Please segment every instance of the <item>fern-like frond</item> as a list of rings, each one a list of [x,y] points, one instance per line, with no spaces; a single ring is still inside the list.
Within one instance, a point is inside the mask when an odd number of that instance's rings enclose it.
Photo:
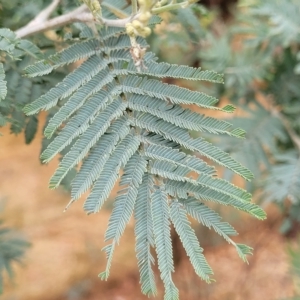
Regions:
[[[88,157],[84,160],[82,165],[79,171],[74,179],[72,183],[72,188],[71,195],[73,200],[77,199],[92,186],[93,183],[100,175],[106,162],[109,158],[119,140],[122,140],[129,132],[129,126],[127,118],[123,117],[115,121],[109,128],[105,134],[101,137],[97,143],[92,149]]]
[[[119,172],[122,166],[124,166],[132,155],[136,152],[140,144],[140,140],[135,136],[133,134],[129,134],[118,144],[115,150],[105,164],[101,173],[97,180],[95,182],[92,190],[90,194],[86,200],[84,205],[84,209],[89,213],[93,213],[98,212],[109,195],[117,180],[119,176]]]
[[[165,78],[169,77],[174,78],[178,78],[188,80],[199,80],[199,81],[203,80],[218,83],[223,83],[223,75],[219,74],[215,72],[206,70],[207,71],[202,71],[201,68],[195,68],[187,66],[182,66],[173,64],[163,63],[158,63],[153,60],[150,60],[145,63],[146,68],[140,71],[144,75],[152,76],[160,78]],[[134,64],[131,62],[128,67],[128,71],[134,74],[136,73]]]
[[[221,222],[221,218],[218,213],[208,207],[203,203],[196,199],[192,197],[188,197],[187,199],[178,199],[182,203],[189,214],[200,223],[209,228],[209,229],[213,228],[218,234],[224,238],[227,242],[231,243],[231,238],[229,238],[229,235],[234,235],[234,236],[238,234],[234,228],[230,224],[226,222]]]
[[[88,58],[96,54],[97,48],[99,48],[99,41],[95,39],[77,43],[53,55],[48,58],[38,62],[33,65],[28,66],[25,70],[27,76],[30,77],[42,76],[51,73],[54,69],[70,64],[79,60]]]
[[[87,59],[95,55],[100,55],[104,52],[111,52],[111,60],[124,57],[129,60],[130,56],[129,52],[124,50],[125,49],[130,47],[130,41],[126,35],[119,36],[119,41],[116,42],[116,37],[111,37],[112,41],[108,40],[106,41],[105,46],[101,46],[102,43],[97,39],[93,39],[74,44],[71,46],[47,58],[25,68],[26,76],[31,77],[42,76],[48,74],[54,70],[65,65],[67,65],[82,59]]]
[[[179,299],[178,290],[172,280],[171,274],[174,270],[172,254],[172,247],[170,229],[168,200],[167,193],[161,189],[157,189],[152,195],[152,199],[151,206],[152,210],[153,228],[159,269],[161,274],[161,278],[164,284],[165,289],[165,293],[164,300],[174,300]]]
[[[252,198],[250,193],[247,192],[243,189],[236,186],[225,180],[215,177],[208,176],[205,174],[200,174],[200,176],[198,176],[196,180],[197,184],[204,186],[209,187],[209,188],[228,195],[229,196],[234,198],[242,202],[251,202]]]
[[[175,163],[171,163],[167,161],[156,161],[151,164],[150,172],[154,174],[158,175],[162,177],[177,181],[185,182],[189,182],[196,186],[205,187],[212,190],[222,194],[226,197],[233,198],[239,201],[244,202],[251,202],[251,195],[244,190],[235,186],[224,180],[218,178],[214,178],[205,174],[200,175],[196,180],[189,177],[190,173],[190,169],[186,167],[181,166],[177,166]]]
[[[221,221],[221,217],[213,210],[208,207],[203,203],[193,197],[189,197],[186,199],[179,199],[180,203],[184,206],[187,212],[195,219],[202,224],[210,229],[212,228],[213,230],[225,239],[228,243],[233,245],[236,249],[240,257],[245,261],[247,261],[246,254],[251,254],[252,248],[246,245],[238,244],[233,241],[229,236],[235,236],[238,234],[236,231],[229,223]]]
[[[45,136],[49,139],[59,126],[75,112],[77,111],[76,119],[78,119],[81,124],[85,124],[91,117],[97,113],[99,109],[103,108],[105,104],[108,99],[109,93],[101,90],[105,85],[113,81],[113,77],[109,73],[107,69],[101,71],[86,84],[83,86],[75,93],[69,99],[53,117],[49,122],[44,132]],[[87,115],[87,119],[81,116],[83,114]],[[90,99],[87,98],[94,95],[95,96]],[[84,104],[84,106],[80,111],[80,109]],[[88,99],[87,103],[85,101]],[[108,89],[111,90],[112,88]]]
[[[73,72],[66,76],[63,81],[49,91],[47,93],[28,105],[24,108],[24,112],[28,115],[34,114],[42,110],[47,110],[56,105],[58,101],[65,98],[69,96],[81,86],[90,80],[94,76],[104,68],[105,68],[107,64],[106,60],[104,60],[97,56],[93,56],[86,61],[78,68]]]
[[[179,127],[197,131],[202,131],[217,134],[227,134],[239,138],[245,136],[245,131],[241,129],[237,128],[231,130],[232,125],[230,123],[213,118],[204,116],[199,114],[183,108],[179,105],[171,105],[164,101],[150,96],[134,95],[128,99],[129,107],[134,110],[143,112],[147,112],[173,124]]]
[[[231,105],[226,105],[225,107],[221,108],[214,106],[218,101],[218,99],[201,92],[194,91],[184,88],[169,84],[163,83],[157,80],[144,78],[139,77],[130,75],[126,77],[122,84],[122,88],[123,92],[134,93],[136,94],[147,95],[161,99],[174,104],[185,104],[189,105],[194,104],[200,107],[207,108],[215,110],[220,110],[226,112],[233,112],[235,108]]]
[[[73,138],[85,131],[62,160],[58,168],[50,181],[50,187],[57,187],[69,170],[80,162],[110,126],[110,123],[113,119],[122,115],[125,107],[121,100],[115,100],[102,112],[97,116],[91,126],[78,124],[77,127],[83,128],[76,131],[67,141],[63,134],[59,135],[48,147],[41,156],[45,161],[49,161],[53,157],[71,142],[71,138]],[[64,132],[68,133],[67,125],[64,129],[67,128]],[[80,122],[77,117],[75,120]],[[73,131],[74,127],[72,127]]]
[[[190,169],[190,171],[194,171],[199,174],[204,173],[210,175],[215,175],[215,169],[211,166],[210,166],[201,159],[195,156],[185,154],[185,153],[173,148],[169,147],[162,146],[154,144],[150,144],[145,147],[145,155],[150,158],[162,161],[172,162],[179,166],[186,167]]]
[[[187,130],[180,128],[149,114],[143,113],[137,113],[134,119],[132,119],[133,124],[151,131],[162,135],[166,138],[174,141],[182,145],[187,149],[198,152],[202,155],[233,171],[249,181],[252,177],[253,179],[253,174],[246,168],[241,165],[233,159],[229,155],[213,145],[201,138],[193,139],[190,136]]]
[[[211,280],[210,276],[214,274],[213,273],[205,258],[203,254],[202,255],[203,250],[200,246],[198,240],[194,231],[191,227],[184,208],[178,201],[172,201],[170,209],[170,215],[172,222],[174,225],[175,229],[179,236],[181,241],[192,264],[197,275],[210,284]]]
[[[178,150],[181,148],[180,144],[177,143],[173,141],[167,139],[161,135],[151,132],[147,132],[143,134],[142,139],[144,142],[146,147],[148,147],[150,145],[156,145],[173,149]],[[214,167],[210,166],[209,166],[212,170],[213,173],[214,171]]]
[[[67,146],[77,137],[84,132],[85,134],[78,143],[82,144],[82,147],[86,146],[88,151],[91,147],[97,140],[106,130],[110,126],[110,121],[114,119],[116,111],[118,115],[122,114],[124,107],[122,104],[121,100],[111,103],[105,110],[98,114],[99,110],[106,107],[106,102],[109,98],[106,93],[101,91],[97,95],[91,103],[93,105],[87,105],[91,110],[82,110],[79,113],[79,120],[74,116],[69,123],[62,129],[60,133],[50,144],[45,151],[41,154],[41,159],[46,162],[50,160]],[[90,146],[85,144],[88,139],[92,143]],[[89,126],[90,121],[94,126]],[[96,140],[94,139],[96,136]]]
[[[150,164],[150,172],[153,174],[161,176],[161,177],[184,182],[189,182],[194,180],[192,179],[187,177],[190,173],[190,169],[185,167],[177,166],[174,164],[169,162],[163,161],[155,161],[154,163]]]
[[[166,185],[166,189],[169,194],[175,197],[187,199],[189,194],[195,195],[193,196],[200,200],[209,201],[213,201],[225,205],[229,205],[246,212],[254,216],[259,219],[265,219],[266,215],[264,211],[258,206],[252,203],[237,200],[234,198],[215,190],[202,186],[197,186],[190,182],[183,182],[172,180],[168,180],[165,185]]]
[[[154,259],[151,253],[151,247],[154,247],[153,224],[151,213],[151,194],[153,191],[154,181],[151,174],[145,173],[143,177],[142,183],[139,187],[135,205],[135,213],[134,215],[136,223],[135,225],[136,245],[136,251],[140,276],[140,280],[142,292],[146,295],[151,296],[151,295],[155,296],[157,292],[156,287],[155,280],[155,276],[151,266],[154,264]]]
[[[157,62],[154,53],[143,53],[140,71],[135,68],[138,62],[131,57],[135,50],[123,28],[101,28],[97,33],[81,24],[76,26],[80,29],[79,39],[68,36],[73,45],[25,69],[28,77],[23,83],[25,111],[28,116],[43,110],[51,110],[44,134],[50,140],[43,143],[46,147],[41,156],[43,162],[48,162],[57,154],[61,155],[59,166],[50,180],[50,187],[54,188],[72,176],[70,204],[90,190],[84,204],[84,210],[89,214],[98,212],[109,197],[119,178],[122,174],[114,207],[105,236],[106,241],[111,243],[104,248],[107,258],[106,270],[99,275],[103,280],[108,278],[114,251],[134,211],[135,219],[136,247],[142,292],[148,296],[156,294],[155,277],[152,268],[154,261],[150,247],[156,248],[159,269],[165,288],[165,300],[177,300],[179,296],[171,277],[174,270],[170,230],[170,216],[198,275],[209,283],[212,272],[204,258],[201,248],[186,216],[187,212],[218,233],[235,246],[243,260],[252,249],[244,245],[236,244],[228,237],[237,233],[229,224],[222,222],[216,212],[201,204],[199,200],[212,201],[237,208],[262,219],[266,216],[259,207],[251,203],[251,196],[246,191],[216,177],[215,168],[204,161],[204,157],[231,170],[248,180],[252,179],[252,173],[219,148],[212,145],[203,138],[193,138],[190,131],[227,135],[237,139],[245,136],[244,129],[232,128],[230,123],[199,114],[181,106],[194,104],[202,108],[230,112],[234,111],[232,104],[221,108],[214,106],[218,100],[204,93],[164,83],[158,80],[165,77],[222,82],[222,76],[214,72]],[[28,98],[37,76],[45,75],[59,68],[80,61],[80,65],[67,75],[53,88],[28,105]],[[114,8],[124,4],[124,14],[131,14],[130,5],[124,0],[103,1],[103,16],[108,19],[121,12]],[[24,119],[24,123],[28,124],[28,138],[35,124],[33,119]],[[21,76],[11,76],[11,83],[17,89]],[[136,42],[142,49],[148,45],[143,38],[137,38]],[[147,79],[147,75],[158,79]],[[193,154],[185,154],[185,149]],[[153,22],[160,21],[155,17]]]
[[[105,235],[105,241],[112,239],[111,247],[106,247],[105,250],[107,254],[108,260],[108,264],[105,271],[101,276],[107,278],[109,273],[110,263],[113,252],[116,244],[118,244],[127,224],[129,221],[134,209],[135,203],[136,198],[138,193],[138,188],[142,181],[143,175],[146,170],[147,161],[141,156],[136,152],[129,160],[126,165],[125,169],[120,182],[120,186],[124,188],[119,192],[119,194],[114,201],[114,206]]]
[[[105,251],[107,260],[106,268],[105,271],[104,271],[97,276],[101,278],[101,280],[107,280],[109,276],[110,272],[111,265],[114,251],[116,245],[113,241],[113,243],[106,246],[101,250],[104,251]]]
[[[138,188],[142,181],[143,175],[146,171],[147,162],[139,153],[135,153],[129,160],[124,168],[124,172],[121,178],[120,183],[121,191],[120,189],[119,194],[116,198],[114,204],[114,208],[111,215],[106,233],[105,234],[105,241],[112,239],[114,239],[118,245],[120,239],[131,216],[134,208],[135,202],[138,192]]]

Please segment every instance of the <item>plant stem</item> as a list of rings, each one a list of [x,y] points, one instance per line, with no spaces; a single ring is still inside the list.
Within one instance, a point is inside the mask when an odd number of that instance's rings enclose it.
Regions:
[[[137,0],[131,0],[132,6],[132,15],[138,14],[137,13],[138,9]]]
[[[128,14],[112,5],[108,3],[104,2],[100,5],[103,7],[104,7],[110,11],[114,14],[119,18],[127,18],[128,16]]]
[[[88,9],[86,5],[83,5],[78,8],[64,15],[48,20],[41,22],[29,23],[15,32],[18,38],[22,38],[38,33],[46,31],[52,29],[56,27],[63,26],[75,22],[95,22],[99,24],[116,27],[125,27],[125,25],[133,20],[138,18],[140,14],[138,14],[122,19],[118,19],[114,20],[101,18],[97,22],[92,14],[93,13],[88,12]]]
[[[188,0],[180,3],[173,3],[173,2],[167,5],[157,8],[152,9],[152,13],[155,14],[159,14],[167,11],[181,9],[188,6],[189,4]]]
[[[32,21],[23,27],[19,29],[15,32],[17,36],[17,37],[22,38],[26,37],[30,35],[45,31],[51,29],[55,27],[62,26],[68,24],[72,22],[79,21],[85,22],[92,21],[93,17],[91,13],[86,13],[87,8],[84,4],[78,8],[64,15],[48,20],[42,20],[38,18],[37,17],[35,22]]]
[[[63,0],[53,0],[51,4],[39,13],[29,24],[39,23],[47,20],[57,7],[60,3]]]
[[[46,31],[51,29],[69,24],[75,22],[94,22],[108,26],[117,27],[125,27],[127,23],[136,19],[141,15],[138,13],[132,14],[131,16],[124,18],[115,20],[111,19],[100,18],[99,20],[95,20],[94,16],[89,11],[87,6],[83,5],[72,11],[64,15],[53,18],[49,20],[48,19],[51,14],[59,4],[61,0],[52,0],[54,1],[33,20],[23,27],[19,29],[15,32],[18,38],[22,38],[38,33]],[[152,14],[159,14],[166,11],[180,9],[185,6],[189,4],[188,0],[180,3],[171,3],[162,7],[152,9]],[[137,0],[132,0],[133,8],[133,12],[135,9],[135,4],[137,10]]]

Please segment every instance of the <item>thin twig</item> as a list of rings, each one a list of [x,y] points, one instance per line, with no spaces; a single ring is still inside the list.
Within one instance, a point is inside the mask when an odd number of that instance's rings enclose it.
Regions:
[[[138,14],[137,13],[138,9],[137,0],[131,0],[132,8],[132,15]]]
[[[95,19],[94,17],[85,4],[70,12],[64,15],[53,18],[48,20],[51,14],[59,4],[61,0],[53,0],[51,4],[45,9],[33,20],[23,27],[19,29],[15,32],[18,38],[22,38],[38,33],[46,31],[51,29],[69,24],[75,22],[94,22],[98,24],[115,27],[125,27],[127,23],[139,18],[140,14],[141,13],[137,13],[125,18],[117,19],[103,19],[105,18]],[[173,9],[177,9],[189,3],[188,1],[184,1],[184,2],[166,5],[162,7],[152,9],[152,13],[156,14]]]
[[[33,25],[39,23],[41,23],[49,19],[50,16],[55,10],[62,0],[53,0],[51,4],[39,13],[28,25],[32,26]]]
[[[78,8],[64,15],[53,18],[40,23],[35,23],[30,25],[31,22],[15,32],[18,38],[22,38],[38,33],[46,31],[51,29],[69,24],[75,22],[94,22],[108,26],[117,27],[125,27],[125,25],[133,20],[138,18],[140,14],[137,14],[133,16],[128,17],[128,18],[112,20],[113,19],[105,19],[103,18],[99,20],[95,20],[93,15],[89,11],[87,5],[83,5]]]
[[[51,29],[55,27],[62,26],[70,23],[73,22],[79,21],[84,22],[88,22],[93,20],[93,17],[91,13],[86,12],[88,8],[84,5],[83,5],[78,8],[64,15],[53,18],[54,19],[47,20],[40,22],[29,23],[15,32],[17,36],[17,37],[21,38]]]
[[[171,2],[170,4],[162,6],[157,8],[153,8],[152,11],[153,14],[159,14],[167,11],[180,9],[185,8],[190,4],[189,1],[185,1],[180,3],[175,3]]]
[[[125,12],[123,10],[119,9],[116,7],[108,3],[104,2],[100,5],[105,8],[111,12],[116,16],[119,18],[124,19],[122,18],[127,18],[129,15]]]

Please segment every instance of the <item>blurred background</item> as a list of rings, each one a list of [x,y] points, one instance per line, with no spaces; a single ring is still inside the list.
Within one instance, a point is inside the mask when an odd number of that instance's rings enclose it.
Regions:
[[[156,53],[161,61],[192,66],[224,73],[225,85],[220,85],[179,80],[165,80],[166,82],[205,92],[220,99],[220,104],[233,103],[238,109],[231,115],[194,109],[224,119],[247,131],[246,140],[232,139],[228,137],[205,136],[211,141],[227,151],[254,173],[255,179],[247,184],[226,170],[218,169],[220,175],[238,185],[246,188],[253,193],[255,201],[265,208],[269,219],[262,222],[231,209],[215,206],[225,220],[234,226],[240,234],[234,240],[254,247],[254,255],[249,258],[249,265],[243,263],[237,255],[235,249],[213,232],[195,223],[194,227],[209,263],[215,272],[216,282],[208,285],[197,277],[193,270],[177,236],[173,235],[175,269],[174,280],[180,291],[180,297],[184,300],[208,299],[217,300],[293,300],[300,299],[300,49],[300,0],[203,0],[187,9],[163,14],[162,22],[148,40],[152,51]],[[39,155],[46,142],[41,136],[47,116],[44,112],[37,117],[25,118],[19,109],[36,95],[26,90],[28,83],[21,78],[21,70],[27,60],[22,60],[14,65],[8,72],[10,80],[16,82],[9,92],[7,102],[1,103],[0,112],[9,119],[9,124],[0,118],[2,136],[0,140],[0,201],[1,205],[0,244],[0,270],[5,290],[0,297],[5,300],[131,300],[148,299],[140,293],[139,277],[134,250],[133,219],[129,224],[116,251],[109,280],[104,283],[96,276],[105,269],[106,261],[105,255],[101,250],[104,245],[103,240],[112,206],[110,201],[99,214],[86,216],[79,202],[72,205],[68,212],[62,213],[69,200],[68,181],[59,190],[48,190],[48,182],[56,167],[58,160],[41,166]],[[8,27],[14,30],[29,22],[40,10],[51,2],[46,0],[1,0],[0,5],[0,27]],[[44,51],[50,54],[66,45],[64,38],[71,28],[65,28],[40,34],[32,38]],[[74,1],[63,0],[55,14],[60,15],[74,6]],[[60,73],[43,80],[43,88],[47,89],[60,79]],[[159,293],[156,299],[163,299],[163,288],[156,270]],[[61,74],[69,70],[60,70]]]

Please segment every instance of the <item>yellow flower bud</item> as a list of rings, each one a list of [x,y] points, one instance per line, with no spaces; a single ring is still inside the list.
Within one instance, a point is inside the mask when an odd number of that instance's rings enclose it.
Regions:
[[[151,13],[149,12],[144,12],[146,13],[142,13],[139,18],[140,21],[144,23],[147,23],[151,17]]]
[[[148,27],[144,27],[140,32],[140,33],[142,37],[146,37],[150,35],[151,33],[151,29]]]
[[[139,6],[142,6],[146,4],[146,0],[138,0]]]
[[[126,25],[126,33],[130,36],[136,35],[135,34],[135,28],[131,25],[133,24],[129,23],[127,24]]]
[[[132,26],[138,30],[143,28],[143,24],[138,20],[134,20],[132,23]]]

